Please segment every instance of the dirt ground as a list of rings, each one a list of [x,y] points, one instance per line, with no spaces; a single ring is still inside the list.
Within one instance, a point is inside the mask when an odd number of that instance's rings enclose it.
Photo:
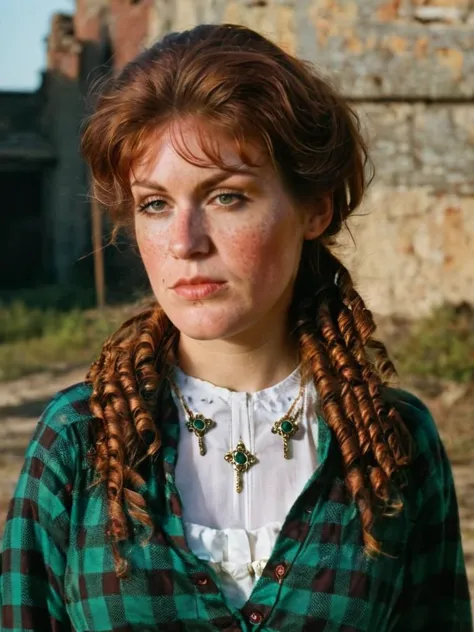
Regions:
[[[464,385],[436,380],[420,380],[400,384],[421,397],[431,410],[435,418],[452,462],[460,508],[464,547],[468,568],[472,596],[474,605],[474,389],[474,382]],[[0,540],[9,500],[21,468],[25,449],[36,425],[40,414],[54,393],[63,388],[82,380],[85,374],[85,368],[55,374],[48,371],[11,382],[0,383]]]

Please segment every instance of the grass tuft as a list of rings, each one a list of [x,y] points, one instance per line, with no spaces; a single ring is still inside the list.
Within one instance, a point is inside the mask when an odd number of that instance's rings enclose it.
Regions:
[[[109,308],[102,313],[95,310],[87,310],[75,309],[64,312],[49,308],[45,310],[29,308],[22,303],[16,302],[0,308],[0,381],[16,379],[32,373],[48,369],[62,369],[89,364],[96,358],[105,339],[118,328],[131,312],[131,308]]]
[[[457,305],[446,304],[433,311],[432,315],[413,322],[404,335],[399,336],[392,342],[391,349],[398,370],[401,375],[409,375],[429,378],[433,377],[463,383],[474,381],[474,307],[465,302]]]

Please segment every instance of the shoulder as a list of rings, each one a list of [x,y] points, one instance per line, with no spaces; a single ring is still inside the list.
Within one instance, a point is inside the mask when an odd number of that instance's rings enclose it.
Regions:
[[[386,388],[384,392],[386,402],[394,406],[394,407],[400,415],[415,443],[417,452],[437,452],[441,446],[439,434],[436,425],[435,421],[429,409],[423,401],[410,392],[399,388]]]
[[[394,406],[402,419],[412,439],[412,455],[410,469],[416,485],[421,491],[435,482],[441,486],[451,483],[452,479],[451,467],[441,438],[434,419],[428,407],[415,395],[405,390],[397,388],[387,388],[384,393],[386,402]]]
[[[46,407],[41,417],[41,421],[46,425],[60,432],[62,428],[80,423],[91,418],[89,403],[93,387],[85,382],[79,382],[56,393]]]
[[[85,464],[89,447],[89,423],[92,418],[88,404],[92,389],[83,382],[70,387],[56,394],[46,407],[37,424],[33,435],[27,447],[24,461],[8,513],[6,532],[13,528],[24,529],[25,521],[39,522],[45,529],[48,524],[62,527],[54,530],[56,539],[66,537],[72,490]]]
[[[89,401],[92,390],[91,386],[82,382],[64,389],[55,394],[42,413],[26,452],[26,459],[34,458],[50,466],[54,466],[54,463],[62,463],[71,467],[84,457],[89,445],[89,427],[92,416],[89,406]]]

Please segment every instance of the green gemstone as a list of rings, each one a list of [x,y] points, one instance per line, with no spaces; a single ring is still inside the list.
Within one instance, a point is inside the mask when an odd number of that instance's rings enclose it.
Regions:
[[[281,428],[283,432],[288,434],[289,433],[293,430],[293,424],[289,421],[286,420],[282,422],[281,427]]]
[[[247,461],[247,457],[244,452],[239,451],[234,454],[234,461],[238,464],[242,465],[246,463]]]
[[[203,430],[205,428],[205,424],[204,420],[200,419],[195,419],[193,423],[195,429],[199,430]]]

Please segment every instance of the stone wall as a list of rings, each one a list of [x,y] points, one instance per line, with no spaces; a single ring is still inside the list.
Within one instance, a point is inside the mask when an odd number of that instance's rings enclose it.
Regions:
[[[346,237],[344,250],[365,295],[375,310],[382,313],[403,313],[415,316],[427,312],[444,301],[474,301],[474,104],[459,101],[415,102],[359,102],[357,107],[365,124],[376,169],[376,176],[360,215],[351,221],[356,246]]]
[[[474,301],[474,134],[474,6],[471,0],[77,0],[75,27],[78,40],[100,39],[101,27],[106,24],[117,69],[144,47],[171,30],[180,30],[204,22],[229,22],[245,24],[269,36],[291,53],[310,60],[337,85],[358,111],[367,136],[376,170],[376,176],[363,209],[349,223],[356,247],[347,234],[342,237],[339,251],[350,266],[371,307],[378,312],[418,315],[445,301]]]
[[[202,21],[243,23],[269,36],[290,52],[310,60],[337,85],[358,110],[367,135],[376,169],[376,176],[363,209],[349,223],[355,246],[348,233],[342,237],[339,253],[348,262],[370,306],[377,312],[418,315],[445,301],[474,300],[474,5],[468,0],[201,0],[170,2],[155,0],[148,39],[149,43],[170,28],[183,29]]]

